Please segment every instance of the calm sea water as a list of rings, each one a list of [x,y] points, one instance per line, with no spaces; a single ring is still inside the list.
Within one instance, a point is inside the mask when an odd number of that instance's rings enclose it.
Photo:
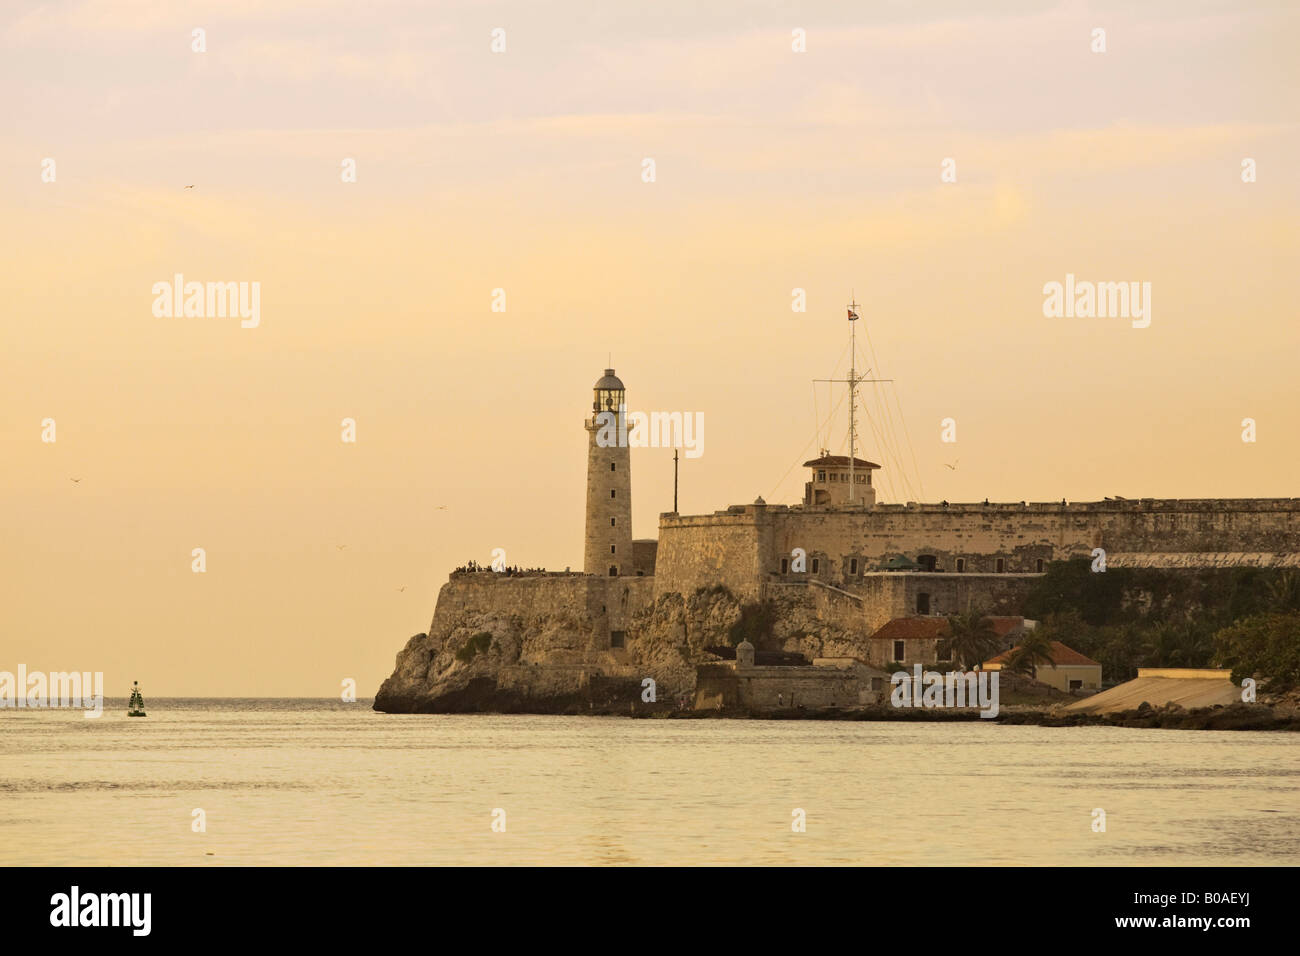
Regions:
[[[1289,734],[999,726],[982,723],[955,724],[633,719],[526,716],[390,716],[372,712],[369,701],[150,699],[147,719],[126,719],[124,701],[110,701],[102,718],[88,721],[77,711],[0,711],[0,864],[196,865],[321,864],[1292,864],[1300,859],[1300,736]],[[1093,808],[1106,810],[1106,833],[1092,832]],[[806,812],[806,833],[791,832],[794,809]],[[505,810],[506,832],[490,830],[495,808]],[[191,830],[196,807],[206,813],[206,833]]]

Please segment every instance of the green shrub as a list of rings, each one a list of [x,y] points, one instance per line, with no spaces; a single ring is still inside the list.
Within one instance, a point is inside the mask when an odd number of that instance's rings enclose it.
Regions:
[[[702,586],[696,589],[694,593],[697,596],[712,597],[717,596],[721,596],[735,599],[728,587],[722,584],[716,584],[709,587]]]
[[[455,654],[455,659],[463,663],[467,663],[473,660],[475,656],[488,650],[492,642],[492,635],[488,632],[479,632],[472,636]]]
[[[1270,691],[1282,691],[1300,685],[1300,614],[1292,613],[1258,615],[1240,620],[1214,634],[1215,657],[1222,666],[1232,668],[1232,679],[1239,684],[1243,678],[1253,677],[1265,680]]]

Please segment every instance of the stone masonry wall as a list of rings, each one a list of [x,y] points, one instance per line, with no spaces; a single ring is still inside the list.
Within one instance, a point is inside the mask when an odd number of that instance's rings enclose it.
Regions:
[[[842,586],[894,555],[934,557],[936,570],[955,572],[960,557],[966,572],[996,572],[999,558],[1005,573],[1034,573],[1051,561],[1089,555],[1096,546],[1115,552],[1141,553],[1252,552],[1300,553],[1300,499],[1145,499],[1129,501],[1083,503],[878,505],[870,510],[807,509],[783,506],[741,505],[710,516],[661,515],[657,594],[722,582],[747,600],[758,600],[766,580],[797,547],[808,553],[809,573],[816,558],[818,579]]]
[[[722,584],[739,596],[752,600],[757,598],[757,580],[762,570],[758,524],[750,515],[725,515],[678,517],[663,516],[655,569],[655,593],[656,597],[675,592],[689,597],[697,588]],[[671,533],[663,533],[670,527]]]

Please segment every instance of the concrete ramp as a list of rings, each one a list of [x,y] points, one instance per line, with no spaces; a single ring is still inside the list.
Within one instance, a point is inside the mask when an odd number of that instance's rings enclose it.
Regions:
[[[1230,680],[1231,670],[1197,669],[1150,668],[1139,669],[1137,678],[1067,706],[1064,710],[1071,713],[1111,713],[1137,709],[1144,701],[1157,708],[1173,703],[1189,710],[1241,702],[1241,690]]]

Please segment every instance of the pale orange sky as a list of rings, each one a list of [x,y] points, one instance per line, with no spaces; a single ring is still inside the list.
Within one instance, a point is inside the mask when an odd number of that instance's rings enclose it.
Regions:
[[[703,412],[706,454],[682,465],[681,511],[696,514],[755,499],[796,502],[816,443],[812,379],[843,373],[844,305],[853,291],[884,376],[894,378],[918,465],[907,477],[930,501],[1294,495],[1300,421],[1294,281],[1300,249],[1296,108],[1300,12],[1291,3],[848,3],[789,9],[734,3],[589,10],[589,5],[290,2],[150,3],[9,3],[0,17],[0,247],[6,320],[0,327],[0,576],[4,581],[0,670],[104,670],[110,694],[139,679],[149,695],[335,695],[349,676],[372,695],[408,636],[428,628],[437,590],[453,566],[502,546],[517,564],[580,567],[588,391],[611,353],[633,409]],[[1070,272],[1082,279],[1151,282],[1154,320],[1140,331],[1120,319],[1045,319],[1042,286]],[[153,317],[151,286],[179,271],[189,279],[261,282],[261,322]],[[634,533],[649,538],[672,499],[671,450],[633,451]],[[879,476],[883,501],[904,495],[898,474]],[[942,418],[957,419],[958,443],[939,442]],[[1241,158],[1257,160],[1258,183],[1241,183]],[[356,445],[339,441],[344,416],[358,421]],[[1242,418],[1258,420],[1258,442],[1240,441]],[[1089,51],[1093,27],[1107,30],[1107,53]],[[340,182],[343,158],[357,159],[357,183]],[[190,572],[194,547],[207,549],[207,573]],[[808,312],[790,311],[793,288],[807,289]],[[492,28],[506,29],[506,53],[490,53]],[[940,183],[943,158],[955,158],[958,182]],[[791,52],[792,29],[807,30],[807,53]],[[490,312],[492,289],[506,289],[507,312]],[[44,418],[57,420],[57,443],[40,441]],[[206,29],[207,53],[191,52],[193,28]],[[642,158],[655,159],[657,181],[641,182]],[[56,160],[56,182],[40,181],[45,157]],[[866,458],[882,455],[864,427]],[[842,415],[831,444],[845,451]]]

